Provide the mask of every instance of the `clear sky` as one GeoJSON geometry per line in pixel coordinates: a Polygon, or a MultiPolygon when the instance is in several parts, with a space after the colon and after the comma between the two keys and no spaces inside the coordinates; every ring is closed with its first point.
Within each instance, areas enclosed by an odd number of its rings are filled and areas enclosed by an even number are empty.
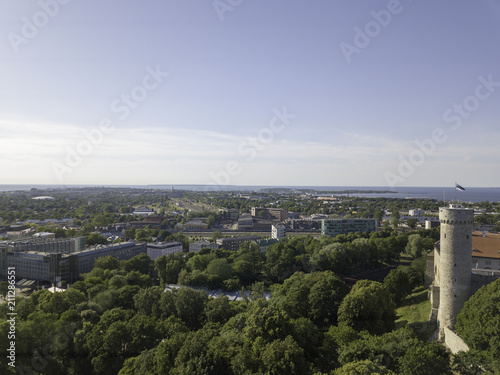
{"type": "Polygon", "coordinates": [[[451,186],[456,180],[463,186],[500,186],[500,0],[380,1],[218,0],[82,1],[44,0],[28,2],[0,1],[0,184],[190,184],[360,186],[451,186]]]}

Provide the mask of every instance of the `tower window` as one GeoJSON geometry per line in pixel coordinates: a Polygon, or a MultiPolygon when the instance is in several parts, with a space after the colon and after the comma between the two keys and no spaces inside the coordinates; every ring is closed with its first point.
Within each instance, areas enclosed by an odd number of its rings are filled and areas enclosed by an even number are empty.
{"type": "Polygon", "coordinates": [[[467,239],[469,239],[469,235],[467,235],[467,239]]]}
{"type": "Polygon", "coordinates": [[[446,233],[444,233],[444,238],[446,238],[446,233]]]}

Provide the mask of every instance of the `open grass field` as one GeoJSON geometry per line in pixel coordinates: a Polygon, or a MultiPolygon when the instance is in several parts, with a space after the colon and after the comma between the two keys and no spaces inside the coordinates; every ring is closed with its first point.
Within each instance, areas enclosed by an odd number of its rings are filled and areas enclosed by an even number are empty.
{"type": "Polygon", "coordinates": [[[396,310],[398,317],[396,323],[397,328],[409,325],[414,328],[418,335],[422,340],[426,340],[430,338],[436,329],[436,324],[429,324],[428,321],[431,309],[431,304],[428,298],[428,289],[421,287],[414,290],[414,292],[403,301],[403,305],[396,310]]]}

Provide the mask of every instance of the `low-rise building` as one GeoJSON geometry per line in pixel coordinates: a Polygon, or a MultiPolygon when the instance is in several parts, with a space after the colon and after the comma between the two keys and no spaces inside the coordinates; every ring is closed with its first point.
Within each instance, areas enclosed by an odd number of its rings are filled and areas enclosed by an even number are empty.
{"type": "Polygon", "coordinates": [[[421,209],[411,209],[408,211],[408,215],[412,217],[417,217],[421,216],[425,214],[425,211],[421,209]]]}
{"type": "Polygon", "coordinates": [[[21,240],[13,240],[0,242],[0,277],[6,277],[8,264],[7,259],[8,255],[23,253],[45,253],[50,254],[54,253],[69,254],[85,249],[85,237],[63,238],[42,238],[33,238],[21,240]]]}
{"type": "Polygon", "coordinates": [[[102,257],[111,256],[119,260],[128,260],[133,257],[147,252],[147,244],[144,242],[139,243],[133,242],[123,242],[119,243],[106,245],[97,245],[74,254],[77,259],[78,277],[84,273],[90,272],[94,266],[95,260],[102,257]]]}
{"type": "Polygon", "coordinates": [[[178,224],[175,228],[180,229],[186,231],[202,231],[208,229],[208,224],[204,223],[202,218],[196,218],[184,224],[178,224]]]}
{"type": "Polygon", "coordinates": [[[239,210],[237,209],[228,209],[227,212],[228,212],[228,216],[229,220],[233,220],[234,221],[238,219],[239,214],[239,210]]]}
{"type": "Polygon", "coordinates": [[[253,207],[251,209],[251,215],[254,217],[259,217],[269,219],[276,221],[284,221],[288,218],[286,209],[273,208],[253,207]]]}
{"type": "Polygon", "coordinates": [[[18,230],[16,229],[7,231],[6,234],[9,237],[19,237],[28,236],[34,233],[35,233],[36,229],[34,228],[26,228],[28,229],[24,229],[18,230]]]}
{"type": "Polygon", "coordinates": [[[245,242],[250,242],[255,241],[261,238],[262,237],[256,236],[241,236],[239,237],[228,237],[222,238],[217,240],[217,244],[221,247],[227,250],[237,251],[239,249],[240,245],[244,243],[245,242]]]}
{"type": "Polygon", "coordinates": [[[147,243],[147,254],[150,259],[154,261],[161,256],[166,255],[173,253],[182,252],[183,248],[182,243],[178,242],[166,242],[168,243],[160,242],[155,243],[147,243]]]}
{"type": "Polygon", "coordinates": [[[142,207],[135,208],[133,212],[134,215],[140,215],[145,216],[154,214],[154,210],[145,206],[140,206],[142,207]]]}
{"type": "Polygon", "coordinates": [[[59,280],[64,280],[68,282],[73,282],[78,280],[81,274],[90,272],[94,266],[95,260],[101,257],[111,256],[121,260],[127,260],[135,256],[146,252],[146,243],[125,242],[111,245],[98,245],[85,249],[71,252],[68,250],[56,252],[40,251],[10,251],[5,254],[5,259],[6,267],[15,267],[16,271],[16,278],[20,279],[24,278],[34,280],[55,282],[59,280]]]}
{"type": "Polygon", "coordinates": [[[500,270],[500,234],[496,233],[477,232],[473,232],[472,239],[472,268],[475,269],[496,270],[500,270]]]}
{"type": "Polygon", "coordinates": [[[253,218],[251,215],[247,214],[244,214],[240,216],[237,222],[238,228],[238,230],[242,231],[243,230],[252,230],[253,228],[253,218]]]}
{"type": "Polygon", "coordinates": [[[303,219],[292,219],[290,225],[291,229],[297,231],[317,231],[321,230],[321,226],[322,224],[321,220],[303,219]]]}
{"type": "Polygon", "coordinates": [[[435,228],[440,226],[440,223],[438,219],[434,219],[436,220],[425,220],[425,230],[435,228]]]}
{"type": "Polygon", "coordinates": [[[197,252],[201,250],[203,248],[208,248],[212,250],[214,250],[219,249],[219,245],[215,242],[209,242],[209,241],[205,239],[201,239],[200,241],[193,243],[192,242],[189,246],[189,252],[197,252]]]}
{"type": "Polygon", "coordinates": [[[266,239],[264,239],[256,240],[255,242],[259,247],[259,248],[262,252],[266,252],[268,247],[279,242],[278,239],[270,238],[266,239]]]}
{"type": "Polygon", "coordinates": [[[285,226],[281,224],[274,224],[273,226],[272,224],[271,237],[279,241],[279,240],[285,237],[286,231],[285,226]]]}

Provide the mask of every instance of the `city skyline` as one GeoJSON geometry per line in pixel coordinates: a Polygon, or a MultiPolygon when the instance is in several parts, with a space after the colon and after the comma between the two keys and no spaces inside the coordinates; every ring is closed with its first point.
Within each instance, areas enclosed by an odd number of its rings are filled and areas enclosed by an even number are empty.
{"type": "Polygon", "coordinates": [[[500,34],[500,5],[499,1],[422,3],[409,0],[305,3],[297,0],[268,3],[264,1],[149,2],[147,7],[130,1],[99,3],[44,0],[32,3],[0,3],[0,50],[3,58],[0,73],[0,119],[3,184],[155,184],[344,186],[452,186],[457,179],[462,186],[500,186],[500,177],[492,172],[500,161],[498,120],[500,89],[500,53],[493,43],[500,34]]]}

